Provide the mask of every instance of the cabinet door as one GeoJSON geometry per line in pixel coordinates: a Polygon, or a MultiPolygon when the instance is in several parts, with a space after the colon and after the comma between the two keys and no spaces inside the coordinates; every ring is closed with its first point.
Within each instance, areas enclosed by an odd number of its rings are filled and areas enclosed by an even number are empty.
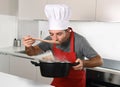
{"type": "Polygon", "coordinates": [[[120,22],[120,0],[97,0],[97,4],[96,15],[96,20],[98,21],[102,21],[115,22],[120,22]]]}
{"type": "Polygon", "coordinates": [[[49,35],[48,29],[49,31],[49,27],[48,24],[49,26],[48,21],[39,21],[39,37],[43,39],[49,35]]]}
{"type": "Polygon", "coordinates": [[[19,8],[18,15],[19,19],[33,20],[37,20],[41,19],[46,20],[46,17],[44,12],[44,8],[46,4],[64,4],[68,5],[71,9],[72,13],[71,18],[71,20],[81,20],[86,21],[84,20],[91,21],[95,20],[95,14],[96,0],[91,0],[93,1],[89,0],[19,0],[19,8]]]}
{"type": "Polygon", "coordinates": [[[0,54],[0,72],[9,73],[9,56],[8,55],[0,54]]]}
{"type": "Polygon", "coordinates": [[[71,20],[81,20],[86,21],[84,20],[91,21],[95,20],[95,12],[96,4],[96,0],[47,0],[47,4],[64,4],[68,5],[71,9],[71,14],[72,12],[71,16],[71,20]]]}
{"type": "Polygon", "coordinates": [[[16,17],[17,9],[17,0],[0,0],[0,14],[9,15],[15,15],[16,17]]]}
{"type": "Polygon", "coordinates": [[[44,11],[44,7],[46,2],[46,0],[19,0],[18,5],[19,3],[18,8],[18,18],[22,20],[32,20],[45,19],[44,11]]]}
{"type": "Polygon", "coordinates": [[[36,80],[36,67],[33,65],[32,65],[30,61],[32,60],[20,57],[10,56],[10,72],[11,74],[19,76],[25,78],[29,79],[36,80]]]}

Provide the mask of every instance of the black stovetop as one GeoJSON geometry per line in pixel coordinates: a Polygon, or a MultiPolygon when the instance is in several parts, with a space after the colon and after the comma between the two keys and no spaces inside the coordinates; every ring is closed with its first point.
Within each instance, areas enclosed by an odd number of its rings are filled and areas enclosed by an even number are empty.
{"type": "Polygon", "coordinates": [[[100,66],[106,68],[110,69],[119,70],[120,72],[120,61],[108,59],[103,59],[104,62],[102,66],[100,66]]]}

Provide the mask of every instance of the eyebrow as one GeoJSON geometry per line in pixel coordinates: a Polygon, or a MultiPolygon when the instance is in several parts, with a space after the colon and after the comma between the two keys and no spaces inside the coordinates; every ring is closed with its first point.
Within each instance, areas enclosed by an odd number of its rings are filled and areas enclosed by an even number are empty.
{"type": "MultiPolygon", "coordinates": [[[[54,34],[64,33],[64,32],[60,31],[62,32],[58,32],[54,34]]],[[[49,32],[49,34],[53,34],[55,33],[49,32]]],[[[64,30],[65,31],[66,33],[66,30],[64,30]]]]}

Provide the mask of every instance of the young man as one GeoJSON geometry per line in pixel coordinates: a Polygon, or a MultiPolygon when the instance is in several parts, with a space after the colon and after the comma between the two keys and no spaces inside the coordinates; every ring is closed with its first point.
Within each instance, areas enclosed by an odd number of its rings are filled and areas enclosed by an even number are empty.
{"type": "Polygon", "coordinates": [[[34,55],[38,54],[43,51],[51,50],[56,58],[63,59],[63,58],[71,62],[79,62],[79,64],[75,66],[72,67],[68,76],[60,78],[54,78],[54,79],[51,84],[52,85],[53,85],[56,87],[85,87],[85,82],[86,78],[85,76],[85,72],[84,68],[89,67],[94,67],[102,65],[102,60],[98,53],[93,49],[84,37],[74,32],[73,32],[72,28],[68,27],[68,25],[70,14],[70,10],[66,5],[62,5],[54,4],[52,5],[46,5],[45,10],[46,15],[49,21],[49,32],[50,36],[47,37],[46,40],[50,40],[57,41],[60,43],[58,44],[54,44],[42,42],[35,46],[31,45],[36,41],[30,36],[27,36],[23,38],[23,42],[26,48],[26,53],[31,56],[34,55]],[[87,60],[83,59],[86,57],[89,59],[87,60]]]}

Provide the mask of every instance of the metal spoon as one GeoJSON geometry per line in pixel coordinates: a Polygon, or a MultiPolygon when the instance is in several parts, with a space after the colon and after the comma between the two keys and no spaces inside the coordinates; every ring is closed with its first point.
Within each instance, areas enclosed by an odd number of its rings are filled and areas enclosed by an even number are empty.
{"type": "Polygon", "coordinates": [[[44,42],[49,43],[61,44],[57,41],[49,40],[44,40],[40,38],[32,38],[32,39],[44,42]]]}

